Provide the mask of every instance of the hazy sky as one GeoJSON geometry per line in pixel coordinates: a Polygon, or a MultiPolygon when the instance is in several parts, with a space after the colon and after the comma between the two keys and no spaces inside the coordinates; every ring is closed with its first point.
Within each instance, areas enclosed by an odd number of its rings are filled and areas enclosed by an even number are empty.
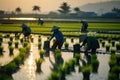
{"type": "Polygon", "coordinates": [[[92,3],[106,1],[111,1],[109,0],[0,0],[0,10],[11,11],[15,11],[16,8],[19,7],[22,9],[22,12],[32,12],[32,8],[34,5],[38,5],[39,6],[41,11],[40,10],[41,13],[46,12],[58,10],[60,5],[64,2],[67,2],[69,6],[70,4],[71,8],[77,7],[88,3],[92,3]]]}

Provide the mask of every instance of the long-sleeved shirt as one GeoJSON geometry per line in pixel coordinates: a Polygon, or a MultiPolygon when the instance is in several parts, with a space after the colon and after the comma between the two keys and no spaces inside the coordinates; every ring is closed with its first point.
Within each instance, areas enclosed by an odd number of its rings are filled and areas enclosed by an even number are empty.
{"type": "Polygon", "coordinates": [[[62,42],[64,42],[64,37],[61,31],[57,30],[59,31],[55,32],[51,35],[50,41],[53,37],[55,37],[57,41],[62,42]]]}
{"type": "Polygon", "coordinates": [[[88,50],[89,49],[94,49],[92,48],[96,49],[100,47],[99,44],[99,43],[96,37],[88,36],[84,41],[82,45],[88,44],[87,45],[88,50]]]}

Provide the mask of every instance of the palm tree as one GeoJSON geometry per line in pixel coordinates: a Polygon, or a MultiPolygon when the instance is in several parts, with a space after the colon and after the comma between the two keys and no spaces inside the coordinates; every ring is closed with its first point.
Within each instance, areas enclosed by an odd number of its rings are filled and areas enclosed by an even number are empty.
{"type": "Polygon", "coordinates": [[[15,10],[15,11],[17,14],[21,13],[21,8],[19,7],[18,6],[15,10]]]}
{"type": "Polygon", "coordinates": [[[36,5],[32,7],[34,8],[32,10],[36,12],[37,15],[37,11],[40,12],[40,7],[36,5]]]}
{"type": "Polygon", "coordinates": [[[60,13],[67,14],[70,12],[70,7],[66,2],[62,2],[64,3],[60,6],[60,10],[58,10],[60,13]]]}
{"type": "Polygon", "coordinates": [[[75,7],[74,10],[76,13],[80,13],[81,10],[77,7],[75,7]]]}

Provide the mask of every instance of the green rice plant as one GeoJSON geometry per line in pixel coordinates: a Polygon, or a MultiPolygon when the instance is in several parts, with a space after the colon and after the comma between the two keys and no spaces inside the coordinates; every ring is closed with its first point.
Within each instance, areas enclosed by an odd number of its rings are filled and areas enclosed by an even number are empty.
{"type": "Polygon", "coordinates": [[[8,41],[8,46],[12,46],[12,41],[8,41]]]}
{"type": "Polygon", "coordinates": [[[11,42],[12,40],[13,42],[13,37],[12,36],[9,38],[11,42]]]}
{"type": "Polygon", "coordinates": [[[111,72],[116,74],[118,76],[116,77],[117,79],[118,80],[120,79],[120,67],[116,65],[117,66],[114,66],[111,70],[111,72]]]}
{"type": "Polygon", "coordinates": [[[71,40],[72,44],[74,41],[74,39],[72,37],[71,40]]]}
{"type": "Polygon", "coordinates": [[[50,38],[50,36],[47,36],[47,40],[51,39],[50,38]]]}
{"type": "Polygon", "coordinates": [[[0,42],[3,42],[3,37],[1,35],[0,40],[0,42]]]}
{"type": "Polygon", "coordinates": [[[91,67],[92,66],[86,66],[82,67],[83,80],[90,80],[91,67]]]}
{"type": "Polygon", "coordinates": [[[19,42],[15,42],[15,48],[19,48],[18,47],[19,42]]]}
{"type": "Polygon", "coordinates": [[[0,80],[13,80],[12,76],[8,75],[4,73],[0,73],[0,80]]]}
{"type": "Polygon", "coordinates": [[[110,48],[110,45],[108,43],[106,46],[106,52],[109,52],[110,48]]]}
{"type": "Polygon", "coordinates": [[[14,47],[10,46],[9,49],[9,54],[10,56],[13,55],[14,47]]]}
{"type": "Polygon", "coordinates": [[[108,43],[111,43],[112,38],[108,38],[108,43]]]}
{"type": "Polygon", "coordinates": [[[42,43],[40,42],[38,42],[38,49],[41,49],[42,43]]]}
{"type": "Polygon", "coordinates": [[[26,53],[29,54],[30,54],[30,47],[31,47],[29,43],[25,48],[26,49],[26,53]]]}
{"type": "Polygon", "coordinates": [[[66,37],[64,37],[64,42],[66,42],[66,37]]]}
{"type": "Polygon", "coordinates": [[[110,54],[115,54],[116,52],[116,50],[112,48],[110,51],[110,54]]]}
{"type": "Polygon", "coordinates": [[[120,43],[117,43],[116,46],[116,50],[120,50],[120,43]]]}
{"type": "Polygon", "coordinates": [[[0,46],[2,46],[2,42],[0,42],[0,46]]]}
{"type": "Polygon", "coordinates": [[[82,56],[78,53],[76,53],[74,58],[76,59],[76,65],[79,65],[79,61],[81,57],[82,56]]]}
{"type": "Polygon", "coordinates": [[[49,80],[60,80],[60,74],[57,72],[53,71],[48,79],[49,80]]]}
{"type": "Polygon", "coordinates": [[[0,56],[3,55],[3,46],[0,46],[0,56]]]}
{"type": "Polygon", "coordinates": [[[63,68],[64,68],[65,72],[65,74],[70,74],[71,70],[70,65],[68,62],[65,62],[65,64],[63,68]]]}
{"type": "Polygon", "coordinates": [[[20,42],[23,43],[23,38],[22,39],[21,37],[20,42]]]}
{"type": "Polygon", "coordinates": [[[97,59],[97,55],[96,54],[92,54],[91,56],[91,60],[96,60],[97,59]]]}
{"type": "Polygon", "coordinates": [[[6,38],[9,38],[10,36],[9,32],[7,35],[6,33],[6,38]]]}
{"type": "Polygon", "coordinates": [[[65,49],[68,49],[69,45],[70,44],[66,42],[64,43],[65,49]]]}
{"type": "Polygon", "coordinates": [[[72,59],[70,59],[69,62],[71,71],[75,71],[75,67],[76,59],[74,58],[72,59]]]}
{"type": "Polygon", "coordinates": [[[63,60],[61,52],[58,48],[56,51],[55,49],[55,56],[54,54],[56,64],[57,66],[63,64],[64,61],[63,60]]]}
{"type": "Polygon", "coordinates": [[[91,61],[92,71],[94,73],[98,73],[99,63],[100,62],[96,59],[97,60],[93,60],[91,61]]]}
{"type": "Polygon", "coordinates": [[[38,35],[38,38],[41,38],[41,35],[38,35]]]}
{"type": "Polygon", "coordinates": [[[42,70],[41,71],[41,66],[44,60],[42,59],[37,59],[36,61],[35,59],[36,65],[37,67],[36,72],[41,72],[42,70]]]}
{"type": "Polygon", "coordinates": [[[10,46],[9,47],[9,54],[10,56],[13,55],[14,47],[10,46]]]}
{"type": "Polygon", "coordinates": [[[15,63],[18,67],[22,61],[22,57],[21,56],[17,56],[14,60],[15,63]]]}
{"type": "Polygon", "coordinates": [[[58,67],[58,72],[60,75],[60,80],[66,80],[65,75],[66,77],[65,72],[65,71],[62,65],[61,65],[59,66],[58,67]]]}
{"type": "Polygon", "coordinates": [[[24,42],[23,45],[23,47],[27,47],[28,46],[28,42],[24,42]]]}
{"type": "Polygon", "coordinates": [[[115,45],[115,41],[113,40],[111,43],[113,48],[115,45]]]}
{"type": "Polygon", "coordinates": [[[116,54],[117,65],[120,65],[120,54],[116,54]]]}
{"type": "Polygon", "coordinates": [[[102,43],[103,39],[101,38],[99,38],[100,43],[102,43]]]}
{"type": "Polygon", "coordinates": [[[40,57],[41,58],[43,59],[44,56],[46,51],[45,50],[41,50],[39,51],[40,57]]]}
{"type": "Polygon", "coordinates": [[[16,62],[12,62],[4,66],[4,68],[6,72],[6,74],[9,74],[10,75],[14,73],[15,71],[16,73],[17,65],[14,63],[16,62]]]}
{"type": "Polygon", "coordinates": [[[105,41],[102,41],[102,47],[106,46],[105,45],[105,41]]]}
{"type": "Polygon", "coordinates": [[[110,73],[112,69],[117,63],[116,59],[113,60],[112,58],[109,62],[110,71],[110,73]]]}
{"type": "Polygon", "coordinates": [[[97,73],[98,71],[99,66],[99,62],[97,58],[97,56],[98,55],[95,54],[91,55],[91,63],[92,71],[93,73],[97,73]]]}
{"type": "Polygon", "coordinates": [[[24,58],[26,54],[26,48],[20,48],[19,51],[20,52],[19,55],[21,58],[23,63],[24,59],[24,58]]]}
{"type": "Polygon", "coordinates": [[[41,42],[41,38],[42,37],[38,38],[38,42],[41,42]]]}
{"type": "Polygon", "coordinates": [[[117,79],[117,75],[115,73],[111,72],[110,72],[108,76],[108,80],[118,80],[120,79],[117,79]]]}

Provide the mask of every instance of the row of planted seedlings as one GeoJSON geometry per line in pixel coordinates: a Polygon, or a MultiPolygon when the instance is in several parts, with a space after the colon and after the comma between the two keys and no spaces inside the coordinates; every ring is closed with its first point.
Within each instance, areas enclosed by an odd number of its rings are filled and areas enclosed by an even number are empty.
{"type": "Polygon", "coordinates": [[[0,71],[0,80],[12,80],[12,74],[18,71],[20,67],[18,67],[22,64],[24,64],[24,60],[25,60],[27,55],[29,54],[30,47],[31,46],[27,43],[26,47],[24,44],[24,48],[19,48],[19,55],[16,57],[9,63],[3,66],[1,66],[0,71]]]}
{"type": "MultiPolygon", "coordinates": [[[[4,46],[2,45],[3,44],[3,40],[5,40],[4,43],[6,42],[8,43],[8,48],[9,48],[9,55],[11,56],[12,55],[15,54],[13,53],[14,52],[14,48],[17,49],[19,48],[19,41],[18,40],[19,40],[19,38],[17,40],[15,36],[15,40],[14,40],[14,36],[10,36],[10,34],[6,34],[5,36],[3,36],[2,35],[0,36],[0,54],[2,56],[4,51],[3,50],[4,50],[4,46]],[[13,45],[14,42],[14,45],[13,45]],[[8,39],[6,40],[6,39],[8,39]],[[4,39],[5,38],[5,39],[4,39]]],[[[21,44],[25,45],[26,44],[26,42],[23,43],[23,38],[20,39],[21,42],[21,44]]]]}
{"type": "MultiPolygon", "coordinates": [[[[2,46],[4,38],[8,38],[9,41],[8,42],[9,54],[9,55],[13,55],[14,47],[12,46],[13,42],[13,37],[8,34],[4,36],[1,35],[0,38],[0,55],[3,55],[4,50],[3,52],[4,48],[3,44],[2,46]]],[[[18,42],[15,42],[15,48],[18,48],[18,42]]]]}
{"type": "MultiPolygon", "coordinates": [[[[38,48],[40,57],[39,58],[35,60],[36,64],[36,71],[37,73],[41,73],[42,71],[41,66],[45,59],[44,60],[44,56],[46,56],[46,54],[49,54],[49,50],[48,52],[44,49],[42,49],[42,46],[41,35],[38,35],[38,48]]],[[[49,43],[48,46],[49,48],[49,43]]]]}
{"type": "Polygon", "coordinates": [[[77,53],[74,54],[72,60],[71,58],[68,62],[64,62],[63,57],[62,59],[62,54],[60,50],[56,50],[54,54],[55,62],[54,64],[52,61],[53,67],[52,71],[53,71],[48,79],[49,80],[66,80],[66,76],[71,74],[71,72],[75,72],[75,70],[76,72],[75,67],[78,67],[79,72],[82,72],[83,76],[83,80],[90,80],[90,74],[91,72],[96,73],[98,72],[99,64],[99,62],[97,58],[97,55],[93,54],[95,55],[92,55],[85,59],[82,59],[81,54],[77,53]],[[81,63],[83,64],[80,64],[81,63]]]}
{"type": "Polygon", "coordinates": [[[102,48],[105,48],[106,52],[114,51],[119,52],[120,50],[120,42],[118,41],[113,40],[109,38],[107,39],[109,40],[104,40],[100,38],[99,41],[101,45],[102,48]]]}
{"type": "Polygon", "coordinates": [[[109,71],[108,80],[120,80],[120,54],[116,54],[113,52],[111,52],[111,54],[109,62],[109,67],[110,67],[109,71]]]}
{"type": "MultiPolygon", "coordinates": [[[[18,57],[13,57],[13,61],[4,66],[0,66],[1,67],[3,67],[0,69],[4,69],[0,71],[4,72],[4,74],[0,76],[0,80],[5,80],[1,77],[3,76],[6,76],[7,78],[7,75],[9,79],[9,75],[6,73],[9,73],[10,70],[9,71],[9,67],[11,69],[12,68],[12,70],[18,71],[16,70],[19,68],[19,64],[23,63],[24,59],[26,59],[27,58],[29,54],[30,46],[28,42],[25,42],[23,38],[20,39],[20,41],[22,45],[23,46],[19,47],[19,38],[20,36],[16,38],[16,37],[15,35],[15,40],[13,40],[13,36],[10,36],[10,34],[6,34],[5,36],[0,36],[0,40],[1,44],[0,43],[1,47],[0,45],[0,52],[2,53],[0,53],[3,57],[4,47],[3,48],[2,43],[4,39],[2,38],[4,38],[8,39],[4,41],[8,41],[9,55],[12,56],[14,55],[14,47],[18,49],[19,49],[19,55],[16,56],[18,57]],[[14,65],[12,64],[15,62],[15,64],[14,65]],[[14,66],[18,66],[16,67],[18,68],[14,67],[14,66]],[[22,49],[20,48],[25,47],[22,49]],[[13,68],[10,66],[12,66],[13,65],[13,68]],[[5,67],[8,66],[8,68],[5,67]],[[13,44],[14,42],[14,46],[13,44]],[[26,58],[23,58],[24,57],[26,58]]],[[[10,76],[13,72],[14,74],[14,71],[11,71],[10,76]]]]}

